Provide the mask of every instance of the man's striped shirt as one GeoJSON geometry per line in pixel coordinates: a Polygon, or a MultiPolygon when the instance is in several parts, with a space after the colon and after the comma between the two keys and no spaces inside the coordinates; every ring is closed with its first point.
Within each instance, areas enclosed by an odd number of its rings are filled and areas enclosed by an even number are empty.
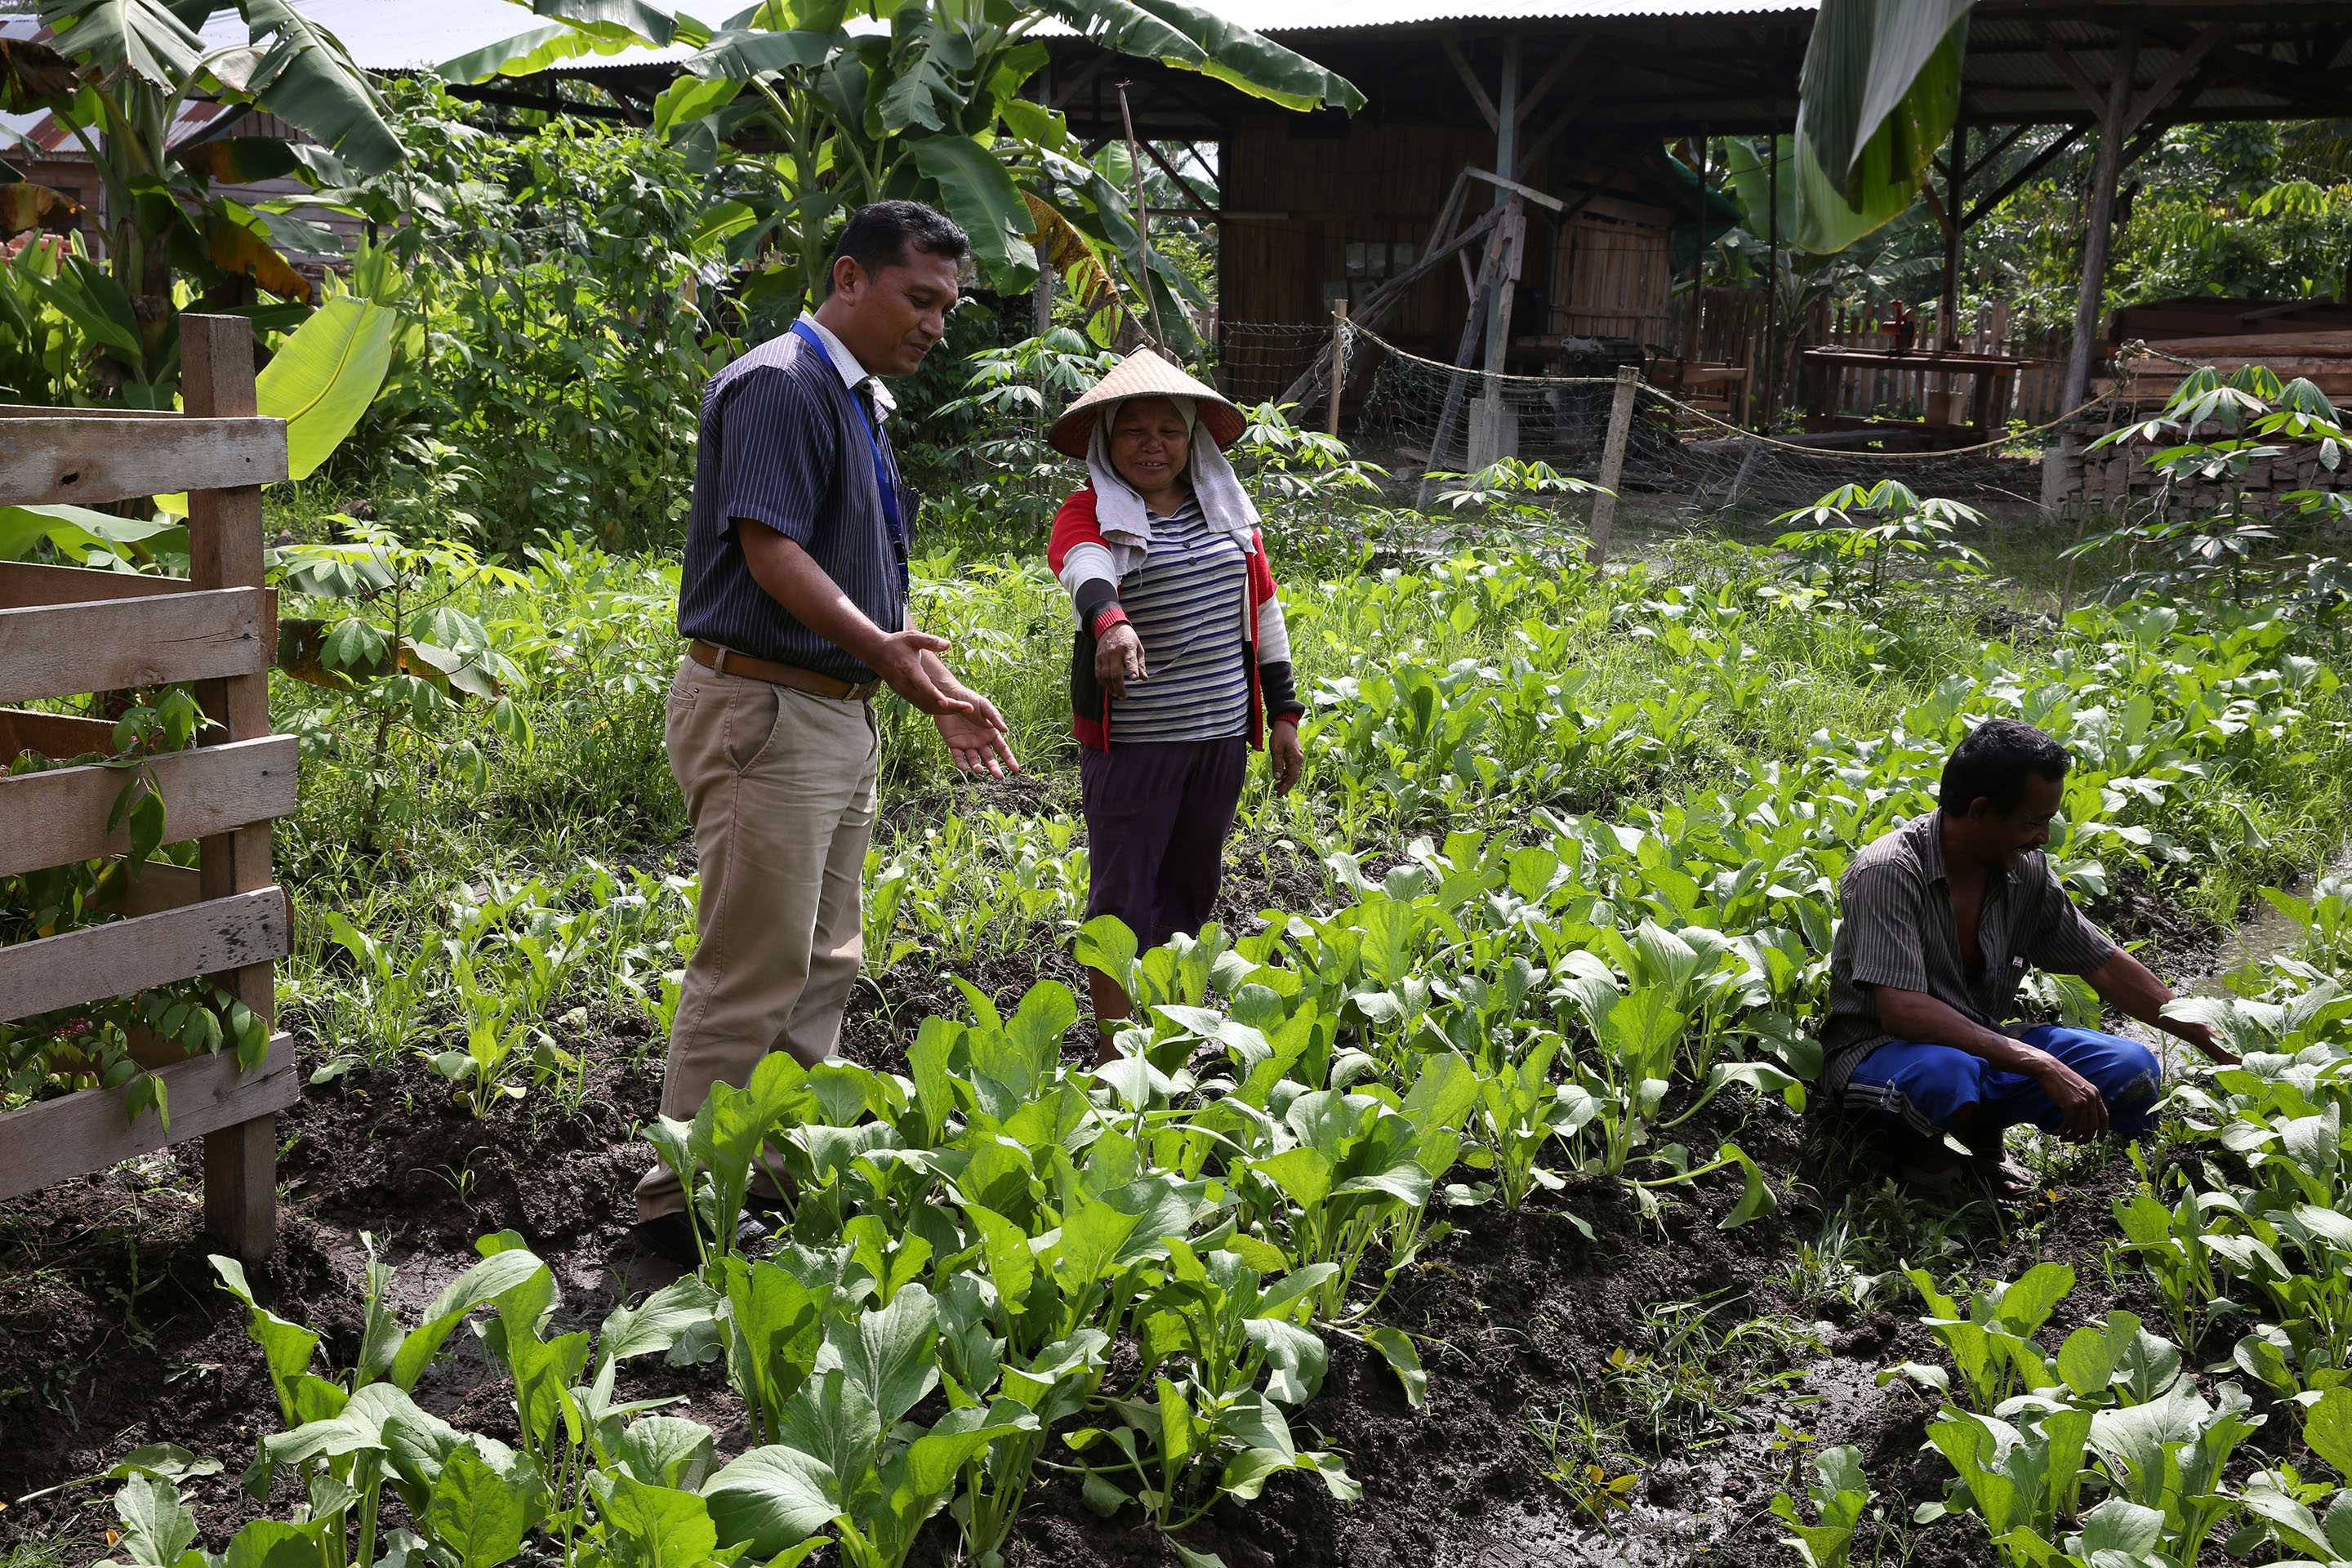
{"type": "Polygon", "coordinates": [[[1196,500],[1188,500],[1173,517],[1151,516],[1152,537],[1145,560],[1118,583],[1118,600],[1142,644],[1148,679],[1127,682],[1128,698],[1111,701],[1110,737],[1113,744],[1217,740],[1244,735],[1248,729],[1249,687],[1243,623],[1247,588],[1247,556],[1229,533],[1210,529],[1196,500]]]}
{"type": "Polygon", "coordinates": [[[875,678],[863,663],[796,619],[753,579],[737,534],[743,524],[772,528],[800,546],[870,621],[887,633],[906,626],[907,605],[899,548],[891,538],[875,459],[877,444],[901,500],[901,542],[910,536],[917,499],[904,490],[880,416],[889,410],[888,396],[830,333],[819,330],[820,345],[788,331],[740,356],[709,380],[703,399],[696,479],[682,574],[678,618],[679,632],[753,658],[794,665],[857,685],[875,678]]]}
{"type": "Polygon", "coordinates": [[[1989,875],[1977,926],[1982,968],[1972,981],[1960,947],[1942,845],[1941,813],[1931,812],[1871,843],[1847,868],[1841,880],[1842,918],[1833,942],[1827,1015],[1821,1037],[1824,1057],[1821,1083],[1832,1095],[1843,1095],[1859,1062],[1895,1037],[1883,1026],[1874,992],[1879,985],[1926,994],[1985,1028],[2000,1030],[2014,1018],[2016,997],[2029,963],[2053,973],[2085,975],[2105,965],[2116,948],[2074,904],[2042,853],[2029,853],[2005,873],[1989,875]]]}

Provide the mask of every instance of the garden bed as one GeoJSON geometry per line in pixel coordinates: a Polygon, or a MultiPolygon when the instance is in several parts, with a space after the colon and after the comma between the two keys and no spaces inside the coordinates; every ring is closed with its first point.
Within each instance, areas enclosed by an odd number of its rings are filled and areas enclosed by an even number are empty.
{"type": "MultiPolygon", "coordinates": [[[[1454,1214],[1457,1229],[1402,1276],[1379,1317],[1425,1337],[1433,1398],[1414,1413],[1387,1366],[1360,1345],[1335,1343],[1329,1379],[1293,1424],[1347,1457],[1365,1500],[1343,1508],[1309,1478],[1277,1476],[1255,1505],[1223,1504],[1186,1538],[1235,1568],[1785,1562],[1764,1507],[1814,1448],[1856,1443],[1895,1515],[1941,1494],[1941,1474],[1916,1453],[1930,1406],[1905,1385],[1875,1386],[1881,1366],[1933,1352],[1905,1285],[1889,1280],[1859,1310],[1836,1266],[1802,1272],[1829,1217],[1821,1189],[1796,1181],[1776,1213],[1732,1231],[1715,1228],[1737,1186],[1702,1186],[1646,1221],[1617,1182],[1579,1177],[1513,1215],[1496,1204],[1454,1214]],[[1579,1414],[1622,1421],[1663,1401],[1659,1436],[1583,1455],[1572,1447],[1579,1414]],[[1694,1342],[1654,1343],[1679,1302],[1706,1311],[1709,1328],[1694,1342]],[[1651,1359],[1652,1377],[1611,1376],[1617,1352],[1651,1359]],[[1761,1319],[1776,1325],[1768,1340],[1730,1331],[1761,1319]]],[[[328,1358],[347,1364],[360,1336],[363,1230],[398,1270],[394,1307],[406,1318],[476,1258],[476,1237],[512,1228],[552,1266],[565,1296],[561,1326],[592,1326],[614,1306],[678,1275],[629,1239],[630,1188],[654,1154],[629,1136],[658,1106],[662,1047],[633,1016],[594,1023],[569,1006],[550,1013],[562,1044],[592,1062],[572,1109],[541,1093],[478,1121],[417,1059],[313,1083],[280,1121],[286,1220],[278,1253],[250,1275],[266,1305],[326,1333],[328,1358]]],[[[201,1159],[183,1148],[0,1207],[0,1242],[13,1254],[0,1303],[0,1496],[14,1497],[102,1470],[142,1444],[173,1443],[224,1463],[222,1473],[181,1483],[209,1547],[292,1500],[289,1479],[267,1509],[240,1492],[235,1476],[277,1422],[271,1386],[235,1301],[216,1286],[193,1194],[201,1159]]],[[[1979,1209],[1951,1232],[1984,1274],[2000,1278],[2047,1258],[2076,1263],[2086,1282],[2066,1311],[2091,1321],[2111,1306],[2094,1289],[2111,1198],[2132,1176],[2120,1159],[2077,1172],[2003,1226],[1979,1209]]],[[[1034,1491],[1008,1562],[1056,1568],[1175,1564],[1174,1553],[1132,1516],[1097,1519],[1067,1480],[1048,1476],[1034,1491]]],[[[1735,1135],[1774,1178],[1824,1168],[1870,1186],[1872,1152],[1849,1149],[1816,1120],[1745,1095],[1719,1100],[1685,1131],[1694,1148],[1735,1135]]],[[[465,1335],[416,1392],[422,1406],[467,1428],[512,1439],[509,1397],[465,1335]]],[[[623,1394],[687,1398],[676,1410],[719,1431],[722,1456],[748,1446],[748,1425],[721,1370],[638,1363],[623,1394]]],[[[0,1511],[0,1545],[100,1539],[111,1489],[83,1486],[0,1511]]],[[[946,980],[908,962],[877,987],[902,1016],[952,1010],[961,1000],[946,980]]],[[[875,991],[861,987],[845,1046],[853,1058],[904,1071],[875,991]]],[[[1981,1538],[1949,1524],[1916,1542],[1916,1564],[1976,1563],[1981,1538]]],[[[1037,974],[1007,963],[972,977],[1008,999],[1037,974]]],[[[1075,983],[1076,965],[1056,951],[1045,972],[1075,983]]]]}

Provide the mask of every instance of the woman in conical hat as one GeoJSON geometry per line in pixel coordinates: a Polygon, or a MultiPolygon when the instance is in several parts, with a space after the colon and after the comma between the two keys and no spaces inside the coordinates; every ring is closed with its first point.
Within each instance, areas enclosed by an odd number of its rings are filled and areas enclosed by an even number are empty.
{"type": "MultiPolygon", "coordinates": [[[[1070,676],[1092,872],[1087,917],[1116,916],[1144,948],[1180,931],[1194,933],[1211,918],[1219,890],[1223,843],[1234,823],[1250,748],[1265,746],[1276,794],[1287,794],[1304,773],[1297,699],[1281,602],[1265,556],[1256,511],[1223,453],[1245,424],[1233,403],[1148,350],[1137,350],[1071,406],[1048,433],[1055,447],[1088,464],[1091,483],[1066,500],[1054,520],[1047,563],[1071,594],[1077,619],[1070,676]]],[[[1103,1060],[1114,1058],[1113,1030],[1129,1014],[1129,997],[1108,976],[1089,972],[1103,1060]]]]}

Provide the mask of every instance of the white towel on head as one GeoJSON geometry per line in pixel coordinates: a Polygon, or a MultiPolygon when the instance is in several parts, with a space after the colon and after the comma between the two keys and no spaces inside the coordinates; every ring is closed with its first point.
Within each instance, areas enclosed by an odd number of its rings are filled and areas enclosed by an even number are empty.
{"type": "MultiPolygon", "coordinates": [[[[1260,518],[1223,451],[1198,426],[1196,400],[1187,396],[1166,396],[1184,418],[1192,437],[1186,471],[1207,524],[1229,534],[1245,553],[1252,552],[1260,518]]],[[[1109,426],[1119,404],[1107,406],[1096,421],[1087,460],[1097,500],[1097,524],[1114,555],[1114,569],[1121,577],[1144,557],[1152,538],[1148,510],[1140,495],[1116,470],[1109,458],[1109,426]]]]}

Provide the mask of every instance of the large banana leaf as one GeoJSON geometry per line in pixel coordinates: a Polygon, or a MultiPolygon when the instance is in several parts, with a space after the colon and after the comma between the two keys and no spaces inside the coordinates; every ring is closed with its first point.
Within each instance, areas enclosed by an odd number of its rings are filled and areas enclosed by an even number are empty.
{"type": "Polygon", "coordinates": [[[65,227],[67,221],[83,209],[68,195],[48,187],[19,180],[0,185],[0,239],[9,238],[21,232],[38,227],[65,227]]]}
{"type": "MultiPolygon", "coordinates": [[[[1171,58],[1170,63],[1202,71],[1244,91],[1301,111],[1324,104],[1353,112],[1365,105],[1365,96],[1349,81],[1252,30],[1181,0],[1132,0],[1134,4],[1167,24],[1199,48],[1204,58],[1200,63],[1171,58]]],[[[1075,0],[1089,8],[1110,0],[1075,0]]]]}
{"type": "Polygon", "coordinates": [[[1036,255],[1026,237],[1035,220],[1004,165],[990,151],[968,136],[937,135],[916,141],[913,149],[917,170],[937,186],[941,207],[968,233],[980,268],[1004,292],[1021,292],[1036,280],[1036,255]]]}
{"type": "Polygon", "coordinates": [[[1822,253],[1841,249],[1905,210],[1936,152],[1956,121],[1970,0],[1822,0],[1803,68],[1798,128],[1798,243],[1822,253]]]}
{"type": "Polygon", "coordinates": [[[592,54],[610,55],[643,46],[643,40],[635,37],[614,39],[562,23],[549,23],[446,61],[436,68],[436,74],[451,82],[472,84],[500,75],[521,77],[535,74],[561,61],[592,54]]]}
{"type": "Polygon", "coordinates": [[[167,89],[178,86],[197,71],[205,50],[195,31],[159,0],[62,0],[47,7],[42,17],[56,31],[63,51],[88,58],[104,68],[126,68],[149,81],[167,89]]]}
{"type": "Polygon", "coordinates": [[[255,45],[268,44],[268,51],[244,89],[264,108],[336,152],[345,162],[368,174],[383,174],[401,163],[404,151],[384,119],[383,100],[338,39],[284,0],[238,0],[255,45]]]}
{"type": "Polygon", "coordinates": [[[0,37],[0,112],[16,113],[61,107],[79,90],[79,78],[72,61],[47,46],[29,40],[0,37]]]}
{"type": "Polygon", "coordinates": [[[388,373],[400,313],[347,294],[329,301],[296,331],[257,378],[257,402],[262,416],[286,418],[289,478],[305,479],[325,460],[365,413],[388,373]]]}

